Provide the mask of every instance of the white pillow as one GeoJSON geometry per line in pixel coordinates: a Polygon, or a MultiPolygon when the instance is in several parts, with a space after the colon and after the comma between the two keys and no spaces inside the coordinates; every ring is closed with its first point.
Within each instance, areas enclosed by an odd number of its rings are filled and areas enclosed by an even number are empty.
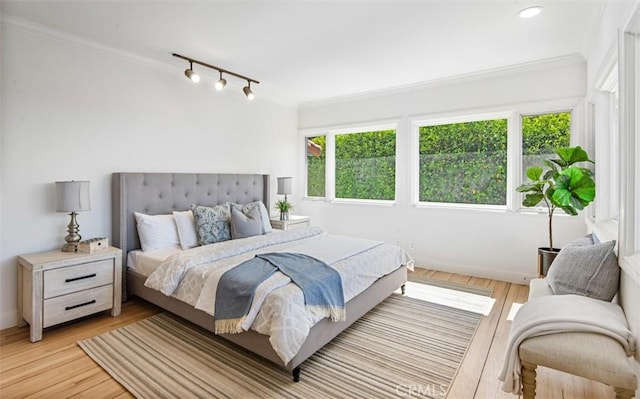
{"type": "Polygon", "coordinates": [[[174,211],[173,214],[175,221],[180,242],[182,249],[187,249],[195,247],[199,245],[193,212],[190,210],[185,211],[174,211]]]}
{"type": "Polygon", "coordinates": [[[135,212],[135,216],[137,223],[137,228],[142,250],[146,251],[180,245],[175,219],[172,214],[160,215],[148,215],[135,212]]]}

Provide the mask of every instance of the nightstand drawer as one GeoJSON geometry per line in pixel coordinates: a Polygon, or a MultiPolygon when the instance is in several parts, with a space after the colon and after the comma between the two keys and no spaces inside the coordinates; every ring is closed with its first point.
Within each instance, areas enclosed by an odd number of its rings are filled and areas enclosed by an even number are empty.
{"type": "Polygon", "coordinates": [[[113,304],[113,284],[100,287],[94,288],[54,298],[48,299],[44,301],[43,316],[43,327],[47,327],[94,313],[112,308],[113,304]]]}
{"type": "Polygon", "coordinates": [[[68,267],[50,270],[44,272],[44,298],[46,299],[78,291],[113,283],[113,267],[114,263],[112,259],[86,263],[75,266],[68,267]]]}

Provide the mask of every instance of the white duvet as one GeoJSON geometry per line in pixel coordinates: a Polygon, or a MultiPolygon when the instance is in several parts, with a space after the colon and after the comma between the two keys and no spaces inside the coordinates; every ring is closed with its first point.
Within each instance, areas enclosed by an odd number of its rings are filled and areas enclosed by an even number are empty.
{"type": "MultiPolygon", "coordinates": [[[[146,280],[145,286],[161,291],[210,314],[215,316],[215,295],[218,280],[225,271],[259,253],[276,252],[294,252],[307,254],[323,261],[338,271],[341,276],[345,301],[348,301],[363,291],[379,278],[390,273],[402,265],[413,267],[413,261],[401,248],[380,242],[342,236],[328,235],[318,227],[274,233],[198,247],[175,254],[162,263],[146,280]]],[[[312,314],[305,308],[303,292],[284,275],[277,272],[258,287],[246,321],[243,325],[244,330],[251,329],[269,336],[271,345],[285,365],[293,358],[304,342],[312,326],[323,317],[312,314]]]]}

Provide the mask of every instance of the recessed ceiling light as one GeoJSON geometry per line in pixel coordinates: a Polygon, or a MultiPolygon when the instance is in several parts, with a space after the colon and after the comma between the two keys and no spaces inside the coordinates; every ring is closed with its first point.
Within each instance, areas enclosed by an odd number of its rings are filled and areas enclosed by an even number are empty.
{"type": "Polygon", "coordinates": [[[521,18],[530,18],[536,16],[542,12],[542,6],[532,6],[523,9],[519,11],[517,15],[521,18]]]}

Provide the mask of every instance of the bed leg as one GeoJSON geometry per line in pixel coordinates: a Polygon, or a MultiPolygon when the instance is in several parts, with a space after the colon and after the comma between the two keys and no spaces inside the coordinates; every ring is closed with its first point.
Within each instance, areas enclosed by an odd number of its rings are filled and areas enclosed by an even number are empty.
{"type": "Polygon", "coordinates": [[[406,285],[404,284],[402,284],[400,288],[401,288],[401,294],[404,295],[405,295],[406,291],[406,285]]]}
{"type": "Polygon", "coordinates": [[[293,381],[295,382],[299,382],[300,380],[301,367],[299,365],[292,370],[293,381]]]}

